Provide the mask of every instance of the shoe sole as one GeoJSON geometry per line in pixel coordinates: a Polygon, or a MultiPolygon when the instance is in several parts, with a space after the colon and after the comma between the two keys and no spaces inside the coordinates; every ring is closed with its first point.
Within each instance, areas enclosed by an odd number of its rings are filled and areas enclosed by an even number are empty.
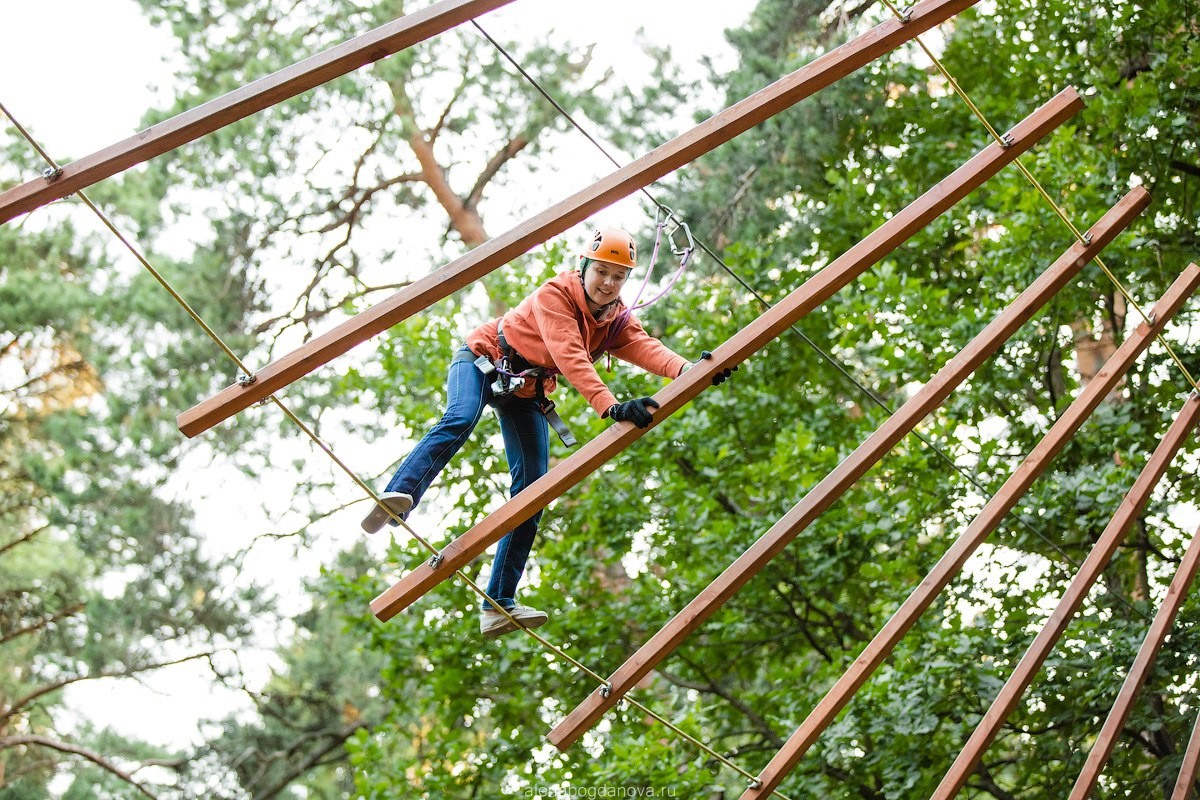
{"type": "Polygon", "coordinates": [[[495,627],[481,630],[481,634],[487,639],[494,639],[506,634],[516,631],[519,628],[531,629],[539,627],[545,624],[548,620],[548,615],[540,618],[535,618],[519,624],[515,624],[507,618],[503,619],[503,623],[495,627]]]}
{"type": "Polygon", "coordinates": [[[412,509],[412,498],[407,494],[392,492],[387,492],[379,497],[382,504],[376,503],[369,514],[363,519],[361,526],[364,531],[371,534],[378,532],[392,517],[388,510],[399,516],[412,509]]]}

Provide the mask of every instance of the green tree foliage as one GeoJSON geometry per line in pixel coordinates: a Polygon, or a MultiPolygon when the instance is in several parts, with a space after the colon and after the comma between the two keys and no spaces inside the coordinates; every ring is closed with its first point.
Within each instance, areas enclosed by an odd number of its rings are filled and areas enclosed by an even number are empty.
{"type": "MultiPolygon", "coordinates": [[[[63,700],[64,689],[106,678],[142,677],[182,662],[211,658],[246,635],[242,592],[228,583],[229,571],[206,553],[176,478],[188,451],[174,428],[172,409],[210,384],[216,364],[212,348],[151,277],[110,252],[78,204],[64,203],[0,229],[0,538],[0,795],[43,797],[52,778],[69,778],[67,797],[113,797],[175,781],[173,777],[138,772],[146,763],[173,764],[181,754],[77,723],[63,700]]],[[[184,290],[218,283],[201,309],[221,327],[242,308],[242,288],[209,263],[196,265],[180,282],[184,290]]],[[[10,164],[29,164],[29,151],[5,139],[10,164]]],[[[137,196],[116,187],[97,193],[118,201],[137,196]]],[[[19,176],[5,172],[2,185],[11,186],[19,176]]]]}
{"type": "MultiPolygon", "coordinates": [[[[983,493],[996,489],[1125,333],[1128,310],[1103,274],[1091,267],[920,429],[961,471],[913,436],[901,444],[657,671],[638,697],[752,770],[766,761],[970,520],[983,493]]],[[[838,463],[887,416],[800,339],[790,334],[559,502],[547,517],[524,602],[555,609],[547,634],[602,674],[619,664],[838,463]]],[[[1086,427],[972,566],[899,647],[783,787],[794,797],[926,797],[944,773],[1117,505],[1182,399],[1182,382],[1161,350],[1154,350],[1086,427]]],[[[1187,168],[1195,153],[1194,19],[1176,4],[1122,5],[1012,2],[965,14],[949,30],[944,61],[1002,131],[1071,82],[1088,98],[1088,110],[1024,161],[1083,229],[1138,181],[1153,187],[1155,208],[1105,254],[1105,261],[1147,308],[1195,253],[1195,188],[1187,168]]],[[[351,746],[361,794],[383,797],[405,782],[425,797],[467,797],[570,786],[674,787],[681,796],[739,796],[739,780],[635,711],[625,710],[565,756],[549,749],[541,735],[594,686],[526,640],[486,646],[473,638],[474,597],[447,585],[382,627],[363,613],[361,627],[392,660],[380,689],[393,703],[388,722],[351,746]]],[[[774,303],[987,143],[989,136],[918,53],[906,50],[877,63],[684,170],[674,193],[695,227],[758,292],[774,303]]],[[[1009,169],[799,326],[895,409],[1065,249],[1072,236],[1016,171],[1009,169]]],[[[1088,606],[968,785],[976,797],[1062,797],[1074,780],[1188,536],[1168,510],[1190,498],[1191,457],[1181,457],[1088,606]]],[[[1170,786],[1194,711],[1188,664],[1194,608],[1188,606],[1100,791],[1139,796],[1170,786]]],[[[885,15],[884,9],[823,3],[763,2],[745,30],[730,32],[743,66],[722,80],[735,101],[885,15]]],[[[755,299],[710,263],[701,262],[686,284],[644,318],[678,350],[693,353],[725,339],[760,312],[755,299]]],[[[441,490],[455,500],[448,532],[458,534],[494,506],[500,457],[494,449],[471,449],[443,478],[441,490]]],[[[621,397],[655,390],[659,381],[620,370],[610,381],[621,397]]],[[[346,598],[363,609],[381,582],[369,573],[346,598]]],[[[573,425],[598,433],[586,409],[567,398],[573,425]]],[[[411,566],[425,555],[416,545],[400,545],[392,559],[411,566]]],[[[416,432],[437,412],[434,404],[411,421],[416,432]]],[[[457,321],[437,334],[450,343],[462,330],[457,321]]],[[[419,376],[403,368],[409,392],[419,376]]],[[[470,573],[486,576],[485,558],[470,573]]]]}
{"type": "MultiPolygon", "coordinates": [[[[536,207],[538,181],[557,194],[570,193],[547,156],[566,124],[475,30],[465,28],[365,68],[155,160],[113,192],[112,204],[130,210],[129,223],[142,238],[160,243],[172,275],[181,275],[181,289],[248,363],[262,362],[489,238],[483,213],[493,195],[501,197],[501,225],[536,207]]],[[[179,758],[177,791],[201,795],[270,797],[302,789],[309,796],[335,796],[353,787],[344,744],[383,724],[386,704],[370,680],[386,670],[384,657],[352,644],[358,632],[345,633],[342,607],[329,605],[327,582],[361,578],[367,555],[346,555],[346,574],[312,584],[313,609],[281,624],[286,643],[268,685],[247,692],[258,714],[221,720],[209,743],[179,758]]],[[[144,3],[149,18],[171,29],[181,45],[178,101],[146,118],[150,125],[424,5],[417,3],[299,3],[284,10],[272,2],[144,3]]],[[[362,366],[351,363],[314,378],[287,399],[325,436],[374,438],[381,430],[372,418],[367,432],[360,416],[343,421],[340,407],[354,404],[392,425],[415,429],[434,413],[445,362],[467,321],[517,301],[529,282],[502,276],[389,334],[362,366]]],[[[613,85],[607,71],[593,67],[589,50],[562,41],[517,45],[515,54],[576,113],[596,120],[622,147],[638,144],[658,123],[647,96],[613,85]]],[[[299,547],[316,543],[318,522],[347,504],[345,481],[300,461],[293,508],[314,522],[298,532],[299,547]]],[[[237,459],[249,475],[270,464],[270,435],[295,433],[280,419],[278,431],[262,430],[252,410],[246,420],[209,434],[218,446],[250,446],[237,459]]],[[[162,408],[175,413],[229,383],[230,368],[191,370],[162,408]]],[[[190,335],[189,321],[162,313],[163,336],[190,335]]],[[[482,442],[471,452],[491,464],[500,463],[494,443],[482,442]]],[[[256,628],[278,624],[269,606],[257,609],[256,628]]],[[[492,493],[479,490],[462,503],[472,510],[492,493]]],[[[219,355],[210,343],[203,351],[206,365],[219,355]]],[[[160,364],[182,370],[169,353],[160,364]]],[[[294,596],[297,585],[278,588],[294,596]]]]}
{"type": "MultiPolygon", "coordinates": [[[[745,782],[635,709],[622,707],[565,755],[546,744],[543,734],[595,686],[524,636],[485,643],[477,636],[477,596],[451,581],[385,624],[369,615],[370,598],[428,553],[399,531],[385,559],[356,547],[309,587],[312,601],[269,684],[254,695],[258,718],[227,720],[184,779],[216,796],[504,797],[619,788],[715,799],[739,797],[745,782]]],[[[357,309],[485,237],[483,201],[498,190],[497,157],[515,186],[553,169],[555,118],[466,30],[318,89],[159,161],[144,177],[139,197],[169,192],[162,231],[203,216],[216,230],[190,257],[222,268],[246,294],[225,327],[262,337],[257,356],[357,309]],[[433,227],[444,239],[397,236],[433,227]]],[[[1091,267],[919,428],[928,442],[909,436],[643,683],[637,699],[753,772],[763,766],[1052,423],[1137,318],[1101,272],[1091,267]]],[[[547,513],[521,600],[554,613],[545,635],[600,674],[610,673],[810,490],[888,415],[791,332],[572,491],[547,513]]],[[[1179,405],[1184,386],[1162,349],[1151,350],[972,563],[855,698],[782,787],[791,797],[890,798],[929,796],[1115,509],[1179,405]]],[[[1190,4],[999,0],[967,13],[945,28],[944,61],[1001,131],[1071,82],[1087,97],[1088,109],[1023,160],[1082,229],[1138,181],[1151,188],[1156,204],[1103,258],[1146,308],[1196,254],[1196,15],[1190,4]]],[[[988,142],[990,138],[914,48],[903,48],[681,171],[665,194],[737,274],[775,303],[988,142]]],[[[1007,170],[797,326],[895,409],[1071,243],[1071,234],[1015,170],[1007,170]]],[[[968,784],[967,797],[1060,798],[1069,792],[1188,537],[1176,508],[1194,497],[1194,452],[1180,457],[1097,590],[968,784]]],[[[571,263],[571,242],[558,240],[488,280],[484,293],[463,293],[389,330],[362,360],[308,381],[298,402],[328,430],[379,444],[386,433],[417,436],[439,415],[447,356],[469,329],[571,263]]],[[[146,4],[181,40],[190,106],[399,13],[401,7],[301,3],[285,16],[269,3],[146,4]]],[[[1169,791],[1192,718],[1196,607],[1188,604],[1110,763],[1098,796],[1159,796],[1169,791]]],[[[732,103],[886,16],[882,5],[811,0],[761,0],[744,29],[728,33],[741,64],[713,80],[732,103]]],[[[714,348],[761,313],[756,297],[703,258],[667,300],[641,314],[646,326],[683,354],[714,348]]],[[[508,486],[495,423],[486,417],[411,523],[438,544],[462,533],[502,502],[508,486]]],[[[572,107],[603,120],[591,92],[629,113],[666,95],[597,89],[582,61],[556,45],[517,53],[572,107]]],[[[558,408],[585,441],[606,428],[575,393],[562,392],[558,408]]],[[[663,381],[624,367],[603,375],[620,397],[654,393],[663,381]]],[[[482,557],[464,571],[482,585],[490,560],[482,557]]],[[[1182,343],[1195,314],[1184,313],[1171,337],[1182,343]]],[[[199,369],[188,380],[222,382],[199,369]]],[[[651,127],[623,124],[626,137],[651,127]]]]}

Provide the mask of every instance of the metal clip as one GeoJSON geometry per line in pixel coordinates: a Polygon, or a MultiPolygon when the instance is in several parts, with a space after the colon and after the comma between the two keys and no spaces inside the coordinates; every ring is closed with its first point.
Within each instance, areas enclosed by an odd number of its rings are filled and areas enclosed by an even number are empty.
{"type": "Polygon", "coordinates": [[[1007,149],[1015,144],[1015,140],[1011,133],[1006,133],[1001,135],[1000,140],[1000,144],[1002,148],[1007,149]]]}
{"type": "Polygon", "coordinates": [[[612,685],[609,683],[605,683],[600,689],[600,695],[602,698],[606,698],[610,697],[612,690],[612,685]]]}
{"type": "Polygon", "coordinates": [[[748,781],[748,789],[755,790],[761,788],[763,784],[761,780],[756,778],[748,781]]]}
{"type": "Polygon", "coordinates": [[[58,179],[62,175],[63,171],[61,167],[47,167],[42,172],[42,177],[48,182],[52,182],[58,179]]]}
{"type": "Polygon", "coordinates": [[[257,380],[256,376],[239,370],[236,379],[237,384],[244,387],[254,384],[257,380]]]}
{"type": "Polygon", "coordinates": [[[673,254],[682,257],[690,254],[697,248],[689,226],[669,206],[661,205],[656,214],[657,224],[664,227],[673,222],[675,226],[666,234],[673,254]],[[686,245],[682,247],[676,244],[675,236],[681,229],[686,239],[686,245]],[[665,211],[666,217],[662,216],[665,211]]]}
{"type": "Polygon", "coordinates": [[[900,13],[900,21],[903,23],[907,23],[911,22],[914,6],[910,5],[902,9],[900,13]]]}
{"type": "Polygon", "coordinates": [[[1090,232],[1088,232],[1083,234],[1081,241],[1086,246],[1090,246],[1093,242],[1093,238],[1090,232]]]}
{"type": "Polygon", "coordinates": [[[1147,323],[1151,326],[1155,325],[1157,321],[1157,315],[1156,311],[1152,309],[1149,313],[1146,318],[1147,323]]]}
{"type": "Polygon", "coordinates": [[[428,564],[432,569],[438,569],[444,560],[443,554],[439,552],[434,555],[429,559],[428,564]]]}

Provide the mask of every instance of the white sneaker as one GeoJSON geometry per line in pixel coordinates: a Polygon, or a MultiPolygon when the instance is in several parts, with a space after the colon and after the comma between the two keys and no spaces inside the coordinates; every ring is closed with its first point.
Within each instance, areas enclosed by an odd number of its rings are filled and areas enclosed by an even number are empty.
{"type": "MultiPolygon", "coordinates": [[[[481,611],[480,624],[481,634],[488,639],[493,639],[516,630],[518,625],[498,611],[490,608],[481,611]]],[[[548,616],[545,612],[521,605],[517,605],[508,610],[513,619],[522,627],[530,629],[539,627],[548,621],[548,616]]]]}
{"type": "Polygon", "coordinates": [[[376,503],[368,515],[362,520],[361,527],[368,533],[375,533],[381,529],[386,522],[393,522],[388,509],[399,517],[412,509],[414,499],[409,494],[397,492],[384,492],[380,497],[380,503],[376,503]]]}

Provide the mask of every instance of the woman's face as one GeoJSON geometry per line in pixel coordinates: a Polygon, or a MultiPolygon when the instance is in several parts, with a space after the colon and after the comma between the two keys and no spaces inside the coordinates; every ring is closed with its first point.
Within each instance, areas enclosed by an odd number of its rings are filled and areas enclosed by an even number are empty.
{"type": "Polygon", "coordinates": [[[584,280],[584,287],[589,298],[594,302],[600,305],[606,305],[617,299],[631,269],[602,261],[594,261],[585,269],[584,280]]]}

